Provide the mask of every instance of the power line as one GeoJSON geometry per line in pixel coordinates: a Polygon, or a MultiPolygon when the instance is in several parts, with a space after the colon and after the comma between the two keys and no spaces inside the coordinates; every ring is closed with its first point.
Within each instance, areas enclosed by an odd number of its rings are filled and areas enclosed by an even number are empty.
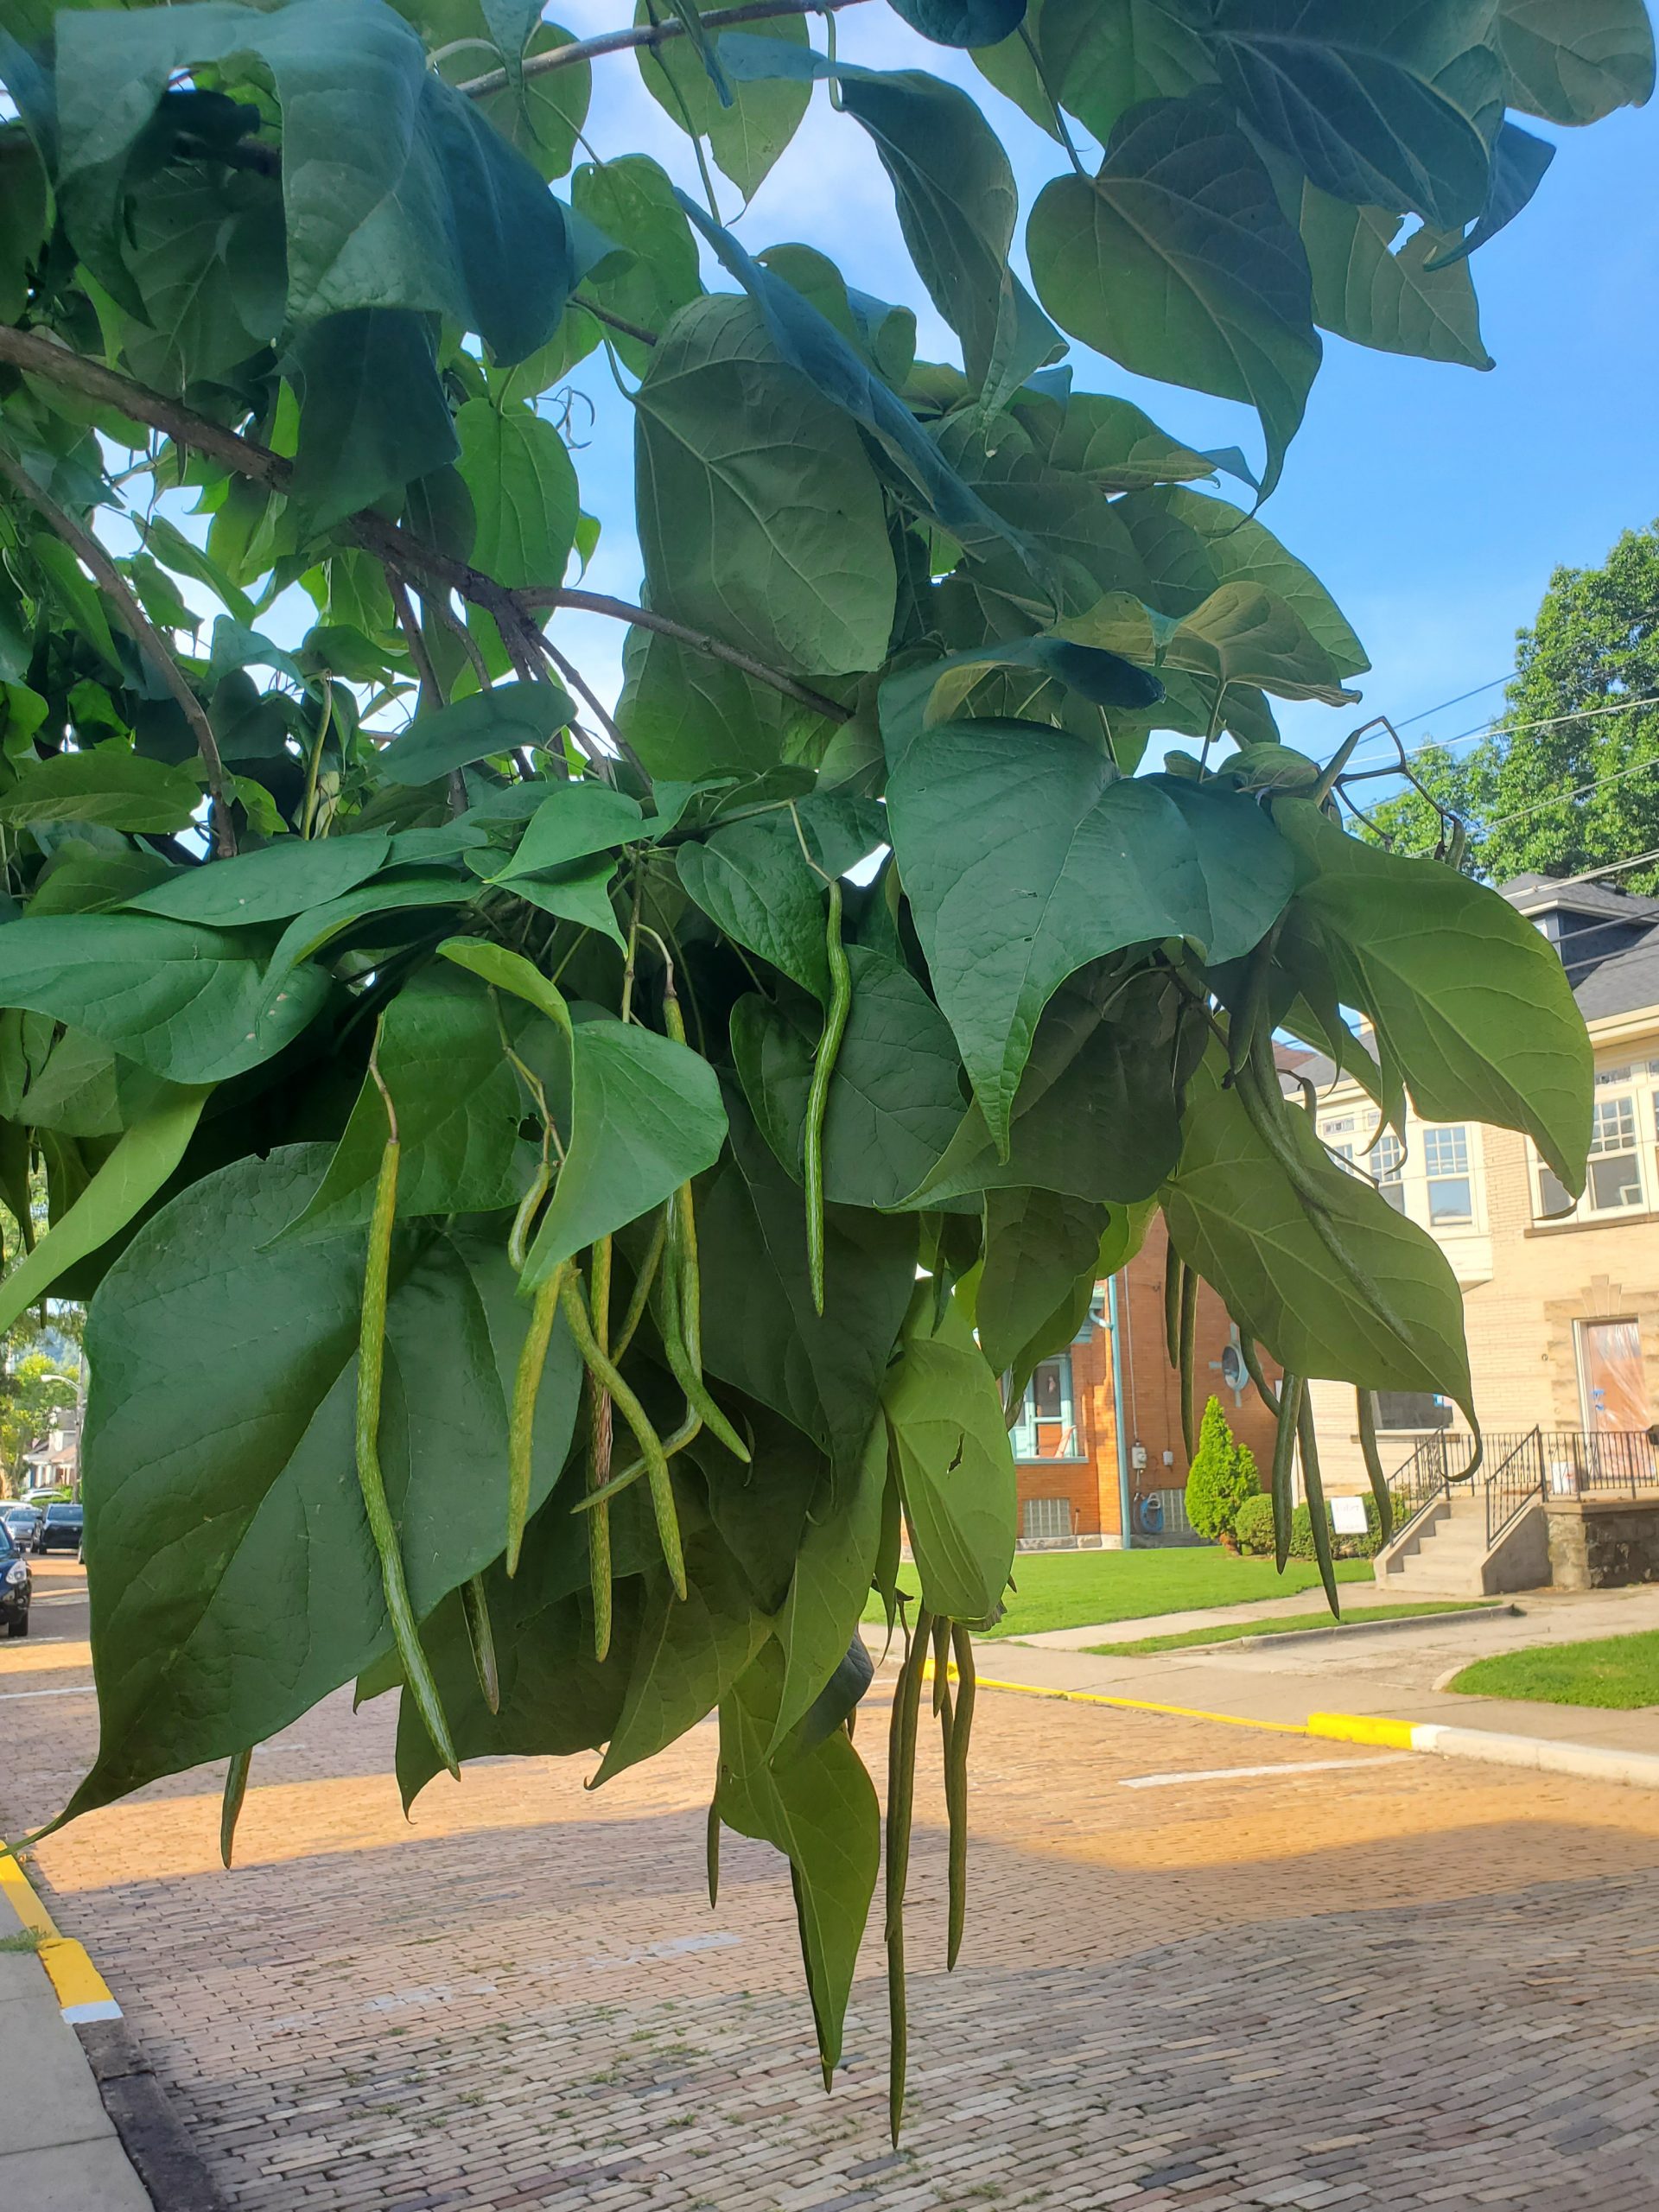
{"type": "Polygon", "coordinates": [[[1395,721],[1395,729],[1406,728],[1466,701],[1485,691],[1512,680],[1516,671],[1511,669],[1501,675],[1464,693],[1408,717],[1395,721]]]}
{"type": "Polygon", "coordinates": [[[1659,754],[1646,760],[1585,784],[1572,791],[1537,801],[1480,825],[1483,835],[1539,811],[1573,802],[1598,790],[1608,787],[1659,767],[1659,754]]]}

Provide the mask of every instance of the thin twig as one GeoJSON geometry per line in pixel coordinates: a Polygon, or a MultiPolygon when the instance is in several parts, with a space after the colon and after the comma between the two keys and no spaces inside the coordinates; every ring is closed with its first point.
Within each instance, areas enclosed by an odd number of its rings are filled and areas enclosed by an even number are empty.
{"type": "Polygon", "coordinates": [[[638,760],[613,717],[576,666],[542,632],[537,638],[541,648],[570,687],[587,703],[619,755],[638,766],[638,760]]]}
{"type": "Polygon", "coordinates": [[[749,655],[686,625],[610,595],[574,588],[531,587],[516,592],[515,597],[523,606],[570,609],[599,613],[645,628],[722,661],[829,719],[840,722],[850,720],[852,710],[779,671],[770,669],[749,655]]]}
{"type": "Polygon", "coordinates": [[[424,599],[425,607],[459,641],[469,661],[481,691],[492,689],[493,678],[478,643],[465,622],[454,613],[443,593],[435,593],[424,599]]]}
{"type": "MultiPolygon", "coordinates": [[[[620,51],[657,45],[686,35],[683,24],[674,22],[609,33],[524,57],[521,64],[522,75],[528,79],[620,51]]],[[[747,3],[703,13],[703,29],[712,31],[784,16],[824,13],[859,3],[859,0],[747,0],[747,3]]],[[[456,90],[478,98],[506,89],[511,81],[504,68],[459,84],[456,90]]]]}
{"type": "Polygon", "coordinates": [[[50,528],[89,570],[116,607],[139,651],[148,658],[183,713],[201,754],[211,803],[215,849],[220,857],[234,857],[237,848],[221,755],[205,707],[186,677],[169,646],[145,614],[105,550],[37,485],[10,452],[0,447],[0,479],[41,514],[50,528]]]}
{"type": "MultiPolygon", "coordinates": [[[[421,686],[416,705],[417,714],[422,697],[435,709],[447,703],[447,694],[436,674],[404,579],[389,565],[384,571],[395,612],[421,686]]],[[[464,776],[460,767],[450,770],[447,781],[451,815],[458,817],[467,810],[468,802],[464,776]]]]}
{"type": "Polygon", "coordinates": [[[598,321],[621,334],[650,347],[654,347],[658,341],[658,334],[619,315],[580,292],[570,294],[569,304],[587,313],[598,321]]]}

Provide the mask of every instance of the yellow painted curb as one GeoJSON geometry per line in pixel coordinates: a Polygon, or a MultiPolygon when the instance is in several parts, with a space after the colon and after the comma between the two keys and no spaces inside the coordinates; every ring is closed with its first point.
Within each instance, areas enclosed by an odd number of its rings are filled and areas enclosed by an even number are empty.
{"type": "Polygon", "coordinates": [[[37,1955],[54,1986],[64,2019],[73,2024],[122,2018],[121,2009],[79,1942],[63,1936],[13,1854],[0,1848],[0,1892],[25,1927],[41,1939],[37,1955]]]}
{"type": "Polygon", "coordinates": [[[1309,1714],[1306,1732],[1308,1735],[1343,1741],[1405,1750],[1415,1749],[1414,1724],[1384,1717],[1318,1713],[1309,1714]]]}
{"type": "MultiPolygon", "coordinates": [[[[1311,1732],[1298,1724],[1280,1723],[1151,1701],[1006,1681],[977,1675],[977,1688],[1107,1707],[1144,1712],[1219,1723],[1265,1732],[1302,1735],[1311,1732]]],[[[925,1669],[925,1679],[931,1679],[933,1671],[931,1661],[925,1669]]],[[[957,1671],[953,1665],[950,1671],[954,1680],[957,1671]]]]}

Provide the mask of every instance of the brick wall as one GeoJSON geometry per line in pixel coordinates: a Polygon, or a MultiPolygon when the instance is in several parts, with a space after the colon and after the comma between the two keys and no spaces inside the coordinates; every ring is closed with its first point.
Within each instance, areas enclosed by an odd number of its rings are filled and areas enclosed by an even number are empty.
{"type": "MultiPolygon", "coordinates": [[[[1123,1384],[1122,1415],[1126,1441],[1145,1446],[1147,1465],[1130,1474],[1131,1497],[1184,1485],[1187,1465],[1181,1432],[1179,1381],[1166,1363],[1163,1291],[1167,1237],[1159,1216],[1141,1253],[1117,1281],[1117,1312],[1123,1384]]],[[[1073,1534],[1122,1541],[1117,1414],[1114,1401],[1111,1329],[1098,1325],[1071,1346],[1074,1402],[1083,1458],[1020,1462],[1019,1495],[1022,1510],[1028,1498],[1065,1498],[1071,1509],[1073,1534]]],[[[1271,1465],[1274,1424],[1248,1383],[1241,1393],[1228,1386],[1220,1371],[1224,1351],[1234,1339],[1234,1330],[1220,1300],[1206,1284],[1200,1288],[1195,1332],[1196,1400],[1200,1415],[1207,1395],[1217,1395],[1235,1434],[1253,1450],[1265,1481],[1271,1465]]]]}

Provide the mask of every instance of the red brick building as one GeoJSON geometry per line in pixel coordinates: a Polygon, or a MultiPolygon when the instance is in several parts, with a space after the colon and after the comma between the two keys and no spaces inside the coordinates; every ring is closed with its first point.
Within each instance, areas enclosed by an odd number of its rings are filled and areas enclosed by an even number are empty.
{"type": "MultiPolygon", "coordinates": [[[[1122,1546],[1127,1510],[1130,1544],[1179,1540],[1187,1533],[1181,1497],[1186,1474],[1177,1377],[1168,1366],[1165,1345],[1163,1286],[1167,1239],[1159,1216],[1142,1249],[1125,1270],[1099,1285],[1090,1316],[1071,1347],[1038,1369],[1012,1433],[1018,1469],[1021,1541],[1122,1546]]],[[[1254,1451],[1265,1477],[1271,1462],[1274,1426],[1242,1370],[1234,1325],[1208,1286],[1200,1288],[1195,1341],[1198,1404],[1211,1392],[1218,1397],[1235,1433],[1254,1451]]]]}

